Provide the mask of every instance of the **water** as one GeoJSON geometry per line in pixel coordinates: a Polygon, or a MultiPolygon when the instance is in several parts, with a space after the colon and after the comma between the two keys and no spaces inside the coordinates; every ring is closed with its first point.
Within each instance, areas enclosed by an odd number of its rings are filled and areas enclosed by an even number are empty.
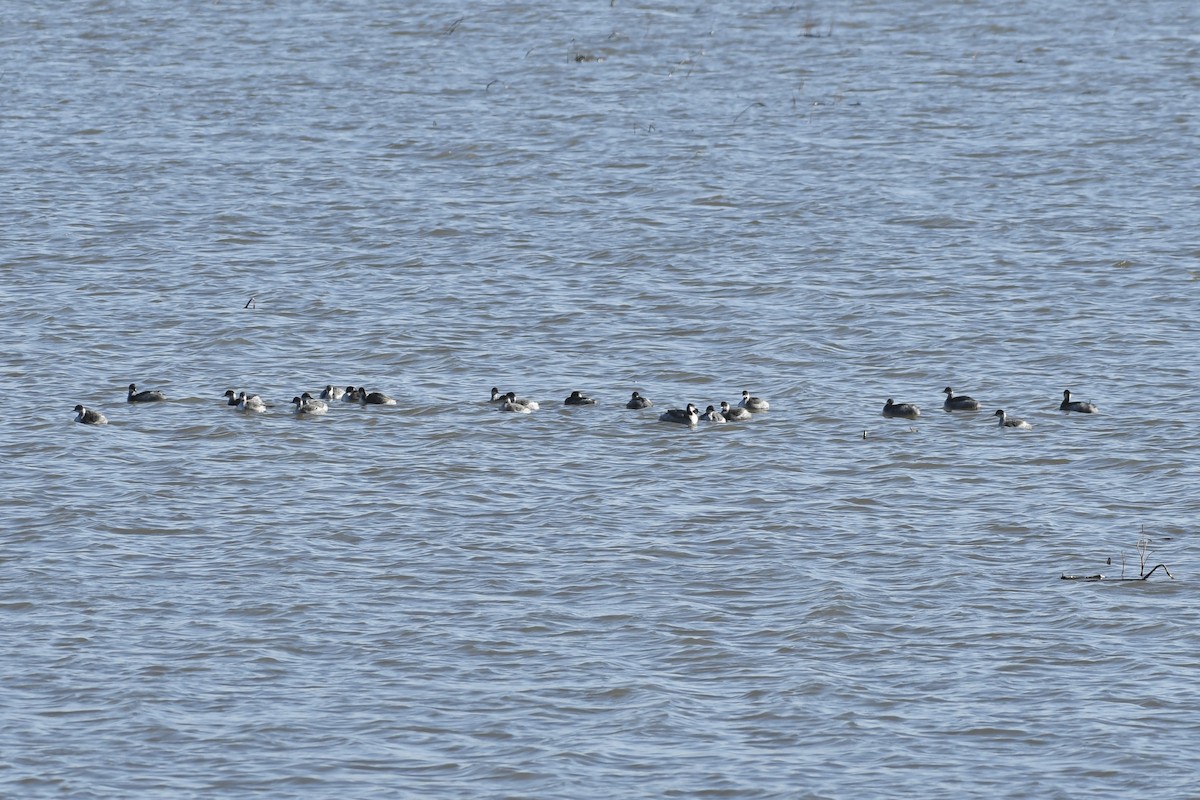
{"type": "Polygon", "coordinates": [[[1190,412],[1197,377],[1196,96],[1198,10],[1191,3],[949,3],[461,5],[203,2],[172,10],[141,2],[24,3],[0,21],[1,308],[8,398],[4,445],[0,796],[581,797],[1074,797],[1114,791],[1166,797],[1195,795],[1200,736],[1193,524],[1198,461],[1190,412]],[[771,399],[772,409],[748,423],[692,430],[655,421],[663,407],[734,401],[744,388],[771,399]],[[367,385],[398,397],[397,407],[336,407],[322,419],[292,419],[287,400],[330,383],[367,385]],[[1064,583],[1061,572],[1136,576],[1140,536],[1173,573],[1134,583],[1064,583]],[[501,414],[485,399],[493,385],[542,401],[535,415],[501,414]],[[226,388],[262,393],[273,412],[247,418],[222,404],[226,388]],[[983,400],[983,414],[949,416],[939,410],[944,385],[983,400]],[[916,424],[878,416],[887,396],[924,407],[916,424]],[[1098,416],[1058,414],[1062,389],[1102,406],[1098,416]],[[168,392],[167,404],[126,405],[128,382],[168,392]],[[990,412],[1001,407],[1034,423],[1031,431],[999,431],[990,412]],[[104,429],[73,424],[76,402],[106,413],[104,429]],[[572,388],[600,397],[597,408],[562,408],[572,388]],[[633,389],[657,401],[649,412],[622,408],[633,389]]]}

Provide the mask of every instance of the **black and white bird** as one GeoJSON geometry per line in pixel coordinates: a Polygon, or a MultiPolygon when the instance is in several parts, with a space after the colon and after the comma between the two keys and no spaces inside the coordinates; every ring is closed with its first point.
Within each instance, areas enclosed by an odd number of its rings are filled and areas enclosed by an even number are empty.
{"type": "Polygon", "coordinates": [[[980,408],[980,404],[977,400],[965,395],[955,396],[951,387],[947,386],[943,391],[947,396],[943,406],[944,410],[948,411],[978,411],[980,408]]]}
{"type": "Polygon", "coordinates": [[[750,420],[752,416],[751,412],[745,408],[740,406],[736,407],[731,407],[727,401],[721,401],[720,405],[721,413],[727,421],[733,422],[750,420]]]}
{"type": "Polygon", "coordinates": [[[248,395],[243,391],[238,395],[237,402],[237,408],[241,411],[248,412],[261,413],[266,411],[266,405],[260,395],[248,395]]]}
{"type": "Polygon", "coordinates": [[[882,411],[882,416],[889,418],[899,418],[913,420],[917,419],[920,415],[920,410],[916,405],[909,403],[895,403],[892,398],[888,398],[882,411]]]}
{"type": "Polygon", "coordinates": [[[99,425],[107,424],[107,420],[103,414],[97,411],[88,409],[81,404],[77,404],[74,409],[76,413],[75,421],[82,424],[99,425]]]}
{"type": "Polygon", "coordinates": [[[573,390],[569,396],[564,401],[564,405],[574,405],[578,406],[583,405],[593,405],[597,403],[596,399],[583,395],[579,390],[573,390]]]}
{"type": "Polygon", "coordinates": [[[738,406],[744,408],[751,412],[761,412],[769,410],[769,402],[762,398],[758,397],[752,397],[748,391],[744,390],[742,394],[742,398],[738,406]]]}
{"type": "Polygon", "coordinates": [[[363,387],[359,387],[356,391],[360,402],[364,405],[396,405],[396,401],[385,393],[376,391],[368,391],[363,387]]]}
{"type": "Polygon", "coordinates": [[[641,409],[648,408],[653,406],[653,402],[649,399],[640,395],[637,391],[633,391],[630,399],[626,404],[626,409],[641,409]]]}
{"type": "Polygon", "coordinates": [[[662,413],[659,417],[660,421],[683,424],[694,426],[698,423],[699,416],[697,407],[689,402],[685,409],[670,409],[662,413]]]}
{"type": "MultiPolygon", "coordinates": [[[[508,405],[519,406],[528,409],[529,412],[539,410],[540,406],[536,401],[525,399],[517,399],[515,392],[510,391],[504,397],[504,405],[508,405]]],[[[516,410],[514,409],[505,409],[508,410],[516,410]]]]}
{"type": "Polygon", "coordinates": [[[1071,392],[1068,388],[1063,391],[1063,400],[1059,408],[1060,410],[1081,413],[1098,413],[1099,409],[1096,405],[1090,402],[1071,400],[1071,392]]]}
{"type": "Polygon", "coordinates": [[[716,410],[713,405],[708,405],[705,411],[700,418],[703,420],[714,423],[726,423],[727,421],[723,414],[717,411],[716,410]]]}
{"type": "Polygon", "coordinates": [[[312,398],[308,392],[304,392],[302,396],[294,397],[291,402],[296,406],[293,412],[300,416],[311,415],[321,415],[327,413],[328,409],[327,403],[321,400],[312,398]]]}
{"type": "Polygon", "coordinates": [[[161,391],[153,390],[138,391],[135,383],[130,383],[128,389],[127,402],[148,402],[163,401],[167,399],[165,394],[161,391]]]}
{"type": "Polygon", "coordinates": [[[531,414],[534,408],[515,399],[511,400],[506,398],[499,406],[501,411],[514,413],[531,414]]]}
{"type": "Polygon", "coordinates": [[[1004,410],[1000,409],[995,412],[994,416],[999,417],[999,426],[1003,428],[1008,428],[1029,429],[1033,426],[1025,420],[1007,416],[1004,410]]]}

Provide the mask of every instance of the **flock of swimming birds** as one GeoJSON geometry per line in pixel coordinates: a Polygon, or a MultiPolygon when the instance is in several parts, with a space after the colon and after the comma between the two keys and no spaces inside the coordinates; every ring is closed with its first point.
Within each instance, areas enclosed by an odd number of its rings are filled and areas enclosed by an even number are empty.
{"type": "MultiPolygon", "coordinates": [[[[726,401],[721,401],[719,412],[714,405],[708,405],[702,414],[694,404],[688,403],[684,409],[668,409],[659,416],[660,421],[696,426],[700,420],[716,423],[748,420],[755,413],[769,410],[769,401],[750,395],[749,391],[743,391],[742,398],[737,407],[733,407],[726,401]]],[[[494,386],[491,391],[491,402],[498,404],[501,411],[528,414],[539,409],[540,405],[535,401],[517,398],[514,392],[502,393],[494,386]]],[[[598,401],[575,390],[563,401],[564,405],[574,406],[595,405],[598,401]]],[[[626,409],[642,409],[654,407],[651,400],[634,391],[625,405],[626,409]]]]}
{"type": "MultiPolygon", "coordinates": [[[[769,402],[744,390],[737,407],[721,400],[719,408],[710,404],[702,414],[696,405],[688,403],[684,409],[670,408],[659,415],[659,421],[694,426],[703,421],[716,424],[749,420],[754,414],[768,411],[769,402]]],[[[293,413],[299,416],[316,416],[329,412],[329,402],[354,403],[360,405],[396,405],[396,401],[385,393],[351,385],[342,390],[330,384],[315,398],[308,391],[292,398],[293,413]]],[[[539,410],[540,404],[536,401],[518,398],[515,392],[502,392],[493,386],[490,399],[501,411],[526,414],[539,410]]],[[[223,393],[227,404],[243,412],[260,413],[267,411],[267,405],[260,395],[230,390],[223,393]]],[[[945,387],[943,409],[948,412],[981,410],[980,402],[966,395],[955,395],[951,387],[945,387]]],[[[882,417],[915,420],[921,416],[920,407],[911,403],[897,403],[889,397],[882,410],[882,417]]],[[[136,403],[165,401],[167,397],[162,391],[138,389],[132,382],[128,387],[127,402],[136,403]]],[[[1063,400],[1059,407],[1061,411],[1094,414],[1100,410],[1094,403],[1072,400],[1071,390],[1063,390],[1063,400]]],[[[107,418],[100,412],[77,403],[74,409],[77,423],[95,425],[107,424],[107,418]]],[[[1002,408],[994,411],[1001,428],[1029,429],[1033,426],[1025,420],[1008,416],[1002,408]]],[[[567,406],[585,406],[598,404],[596,400],[575,389],[562,403],[567,406]]],[[[654,407],[651,400],[634,391],[625,405],[626,409],[644,409],[654,407]]]]}
{"type": "MultiPolygon", "coordinates": [[[[981,404],[973,398],[965,395],[955,395],[951,386],[942,390],[946,397],[942,408],[948,412],[965,411],[972,412],[981,410],[981,404]]],[[[883,417],[916,420],[920,415],[920,410],[916,405],[909,403],[896,403],[890,397],[886,402],[882,412],[883,417]]],[[[1072,400],[1070,389],[1064,389],[1063,399],[1059,407],[1059,411],[1094,414],[1099,412],[1098,406],[1090,402],[1072,400]]],[[[1025,420],[1008,416],[1004,409],[997,409],[993,415],[999,418],[998,425],[1002,428],[1029,429],[1033,426],[1025,420]]]]}
{"type": "MultiPolygon", "coordinates": [[[[326,414],[329,409],[329,401],[342,401],[364,405],[396,405],[396,401],[385,393],[367,390],[363,387],[347,386],[344,390],[328,384],[316,399],[308,391],[292,399],[293,412],[301,416],[326,414]]],[[[263,413],[269,409],[262,396],[255,394],[248,395],[245,391],[236,393],[230,388],[223,395],[228,405],[245,412],[263,413]]],[[[136,384],[132,383],[128,386],[127,403],[157,402],[167,400],[165,393],[155,390],[138,390],[136,384]]],[[[77,403],[74,409],[76,414],[75,421],[84,424],[100,425],[107,424],[107,418],[100,412],[77,403]]]]}

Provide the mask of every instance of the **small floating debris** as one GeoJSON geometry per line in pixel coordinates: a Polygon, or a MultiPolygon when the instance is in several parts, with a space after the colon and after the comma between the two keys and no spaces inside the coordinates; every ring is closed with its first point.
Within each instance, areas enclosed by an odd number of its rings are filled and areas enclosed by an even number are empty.
{"type": "MultiPolygon", "coordinates": [[[[1135,581],[1145,581],[1156,571],[1161,568],[1170,579],[1174,579],[1167,566],[1161,563],[1154,566],[1147,571],[1146,564],[1150,542],[1149,538],[1145,537],[1143,528],[1143,536],[1135,543],[1139,554],[1139,577],[1125,577],[1124,554],[1121,555],[1121,573],[1119,577],[1107,576],[1103,574],[1087,575],[1069,575],[1065,573],[1059,574],[1062,580],[1089,582],[1112,581],[1120,582],[1135,581]]],[[[1112,565],[1112,557],[1105,560],[1108,565],[1112,565]]]]}

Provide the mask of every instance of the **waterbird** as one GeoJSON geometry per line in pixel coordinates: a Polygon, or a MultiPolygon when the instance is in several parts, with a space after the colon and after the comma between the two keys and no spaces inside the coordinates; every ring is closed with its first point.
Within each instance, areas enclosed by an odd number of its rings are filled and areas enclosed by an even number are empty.
{"type": "Polygon", "coordinates": [[[769,402],[762,398],[751,396],[747,389],[742,392],[742,399],[738,405],[752,412],[760,412],[769,410],[769,402]]]}
{"type": "Polygon", "coordinates": [[[528,405],[520,402],[514,399],[507,399],[507,397],[500,405],[500,410],[507,412],[530,414],[534,409],[528,405]]]}
{"type": "Polygon", "coordinates": [[[589,405],[596,404],[596,400],[586,396],[577,390],[573,390],[569,396],[564,401],[564,405],[589,405]]]}
{"type": "Polygon", "coordinates": [[[626,404],[626,409],[639,409],[648,408],[653,406],[653,402],[649,399],[640,395],[638,391],[633,391],[630,399],[626,404]]]}
{"type": "Polygon", "coordinates": [[[76,413],[75,421],[83,424],[100,425],[107,424],[107,420],[103,414],[97,411],[88,409],[81,404],[77,404],[74,409],[76,413]]]}
{"type": "Polygon", "coordinates": [[[1003,428],[1009,428],[1030,429],[1033,425],[1022,419],[1008,417],[1004,410],[998,408],[993,415],[999,418],[999,426],[1003,428]]]}
{"type": "Polygon", "coordinates": [[[888,398],[882,411],[882,415],[887,418],[917,419],[920,415],[920,410],[916,405],[909,403],[894,403],[893,398],[888,398]]]}
{"type": "Polygon", "coordinates": [[[721,401],[720,405],[721,413],[727,421],[735,422],[749,420],[752,416],[751,412],[745,408],[740,406],[736,407],[731,407],[727,401],[721,401]]]}
{"type": "Polygon", "coordinates": [[[713,405],[708,405],[705,411],[700,418],[706,421],[717,423],[726,423],[727,421],[723,415],[715,409],[713,405]]]}
{"type": "Polygon", "coordinates": [[[166,400],[166,396],[162,391],[152,390],[138,391],[135,383],[130,383],[128,389],[127,402],[150,402],[166,400]]]}
{"type": "Polygon", "coordinates": [[[297,415],[318,415],[325,414],[328,410],[328,406],[324,401],[312,398],[308,392],[304,392],[302,396],[297,397],[293,397],[292,402],[296,407],[294,411],[297,415]]]}
{"type": "Polygon", "coordinates": [[[954,396],[952,388],[948,386],[942,391],[947,395],[943,405],[944,410],[949,411],[976,411],[980,409],[980,403],[976,400],[966,395],[954,396]]]}
{"type": "Polygon", "coordinates": [[[1063,391],[1063,400],[1060,405],[1059,409],[1063,411],[1071,411],[1081,413],[1098,413],[1098,407],[1093,403],[1082,401],[1071,401],[1071,392],[1068,388],[1063,391]]]}
{"type": "Polygon", "coordinates": [[[525,399],[518,399],[512,390],[505,395],[505,403],[524,407],[529,409],[529,411],[537,411],[540,407],[536,401],[525,399]]]}
{"type": "Polygon", "coordinates": [[[266,411],[266,406],[260,395],[248,395],[244,390],[238,395],[237,407],[240,411],[261,413],[266,411]]]}
{"type": "Polygon", "coordinates": [[[386,405],[396,405],[396,401],[385,393],[376,391],[368,391],[363,387],[358,387],[357,392],[361,403],[365,405],[369,404],[386,405]]]}
{"type": "Polygon", "coordinates": [[[341,399],[345,393],[345,390],[335,387],[331,384],[328,384],[320,394],[320,399],[327,401],[341,399]]]}
{"type": "Polygon", "coordinates": [[[697,407],[689,402],[685,409],[670,409],[662,413],[659,417],[660,421],[684,424],[691,426],[696,426],[699,417],[697,407]]]}

